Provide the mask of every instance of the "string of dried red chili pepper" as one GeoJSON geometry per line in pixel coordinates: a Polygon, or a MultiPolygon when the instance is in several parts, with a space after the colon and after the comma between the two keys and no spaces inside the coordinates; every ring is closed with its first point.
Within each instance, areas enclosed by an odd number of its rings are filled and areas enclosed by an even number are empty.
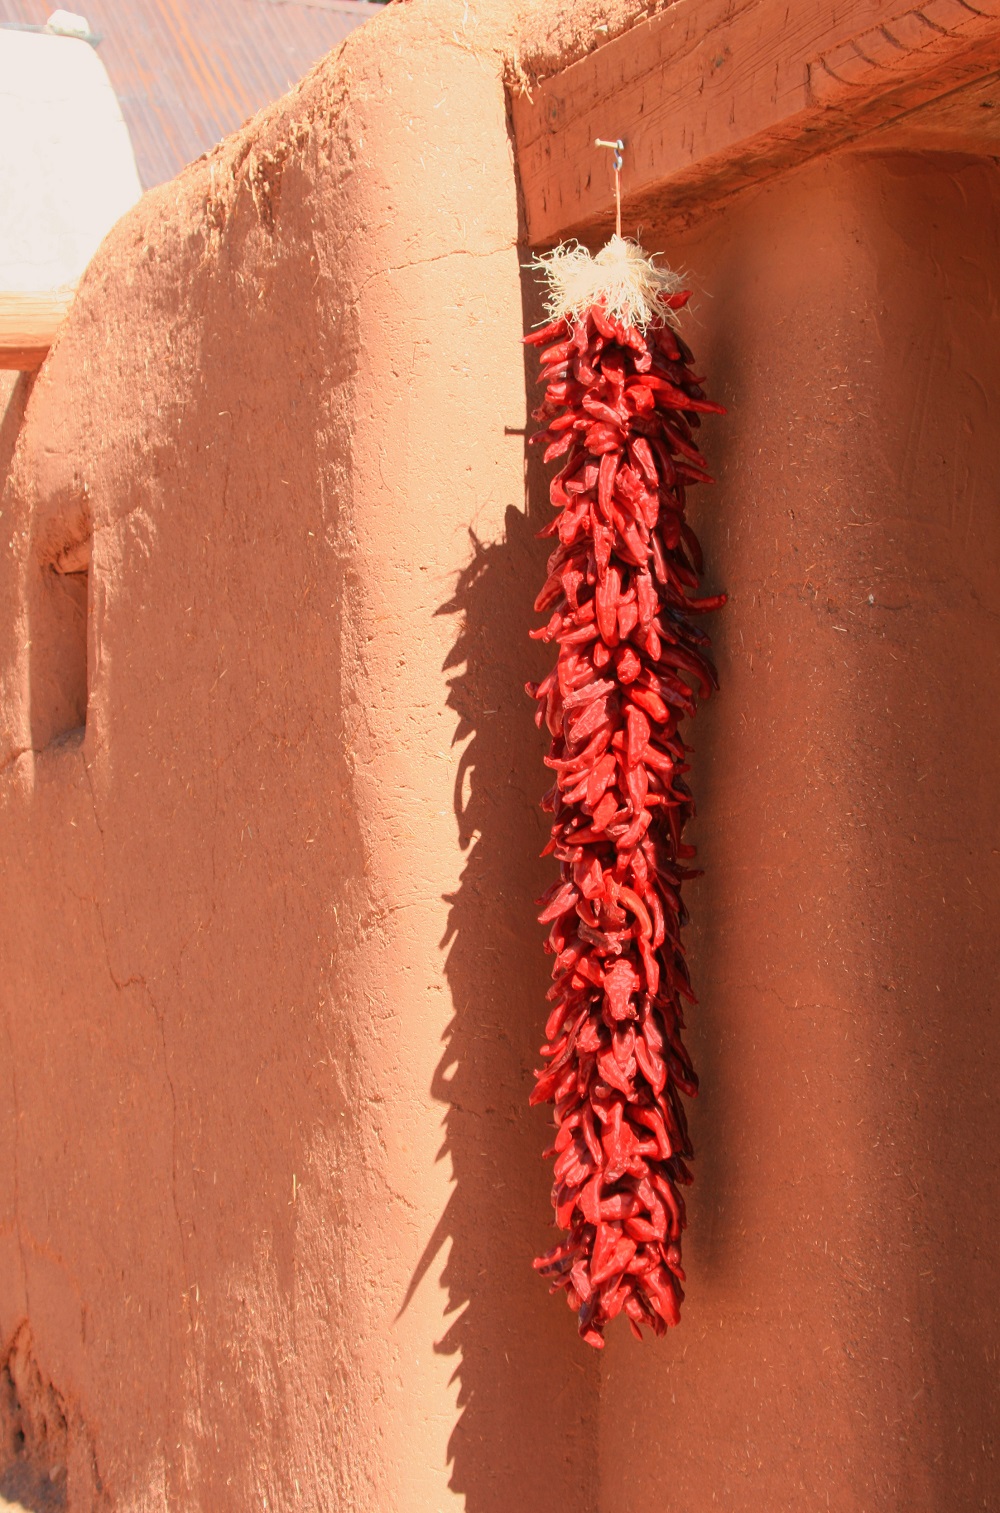
{"type": "MultiPolygon", "coordinates": [[[[687,1221],[679,1186],[690,1183],[691,1145],[680,1095],[696,1093],[697,1080],[682,1040],[682,998],[694,1002],[680,934],[687,917],[680,895],[694,849],[681,838],[693,808],[679,723],[717,683],[705,636],[689,617],[722,606],[726,596],[695,597],[703,558],[685,515],[685,488],[711,479],[692,436],[702,413],[725,413],[704,397],[687,346],[662,315],[644,333],[610,318],[598,302],[578,318],[560,318],[524,339],[534,345],[552,344],[541,355],[545,400],[534,416],[544,423],[545,460],[566,457],[549,491],[558,515],[542,534],[559,536],[535,608],[552,616],[533,636],[559,645],[557,665],[540,684],[527,686],[553,739],[549,758],[557,779],[542,805],[554,818],[547,850],[560,862],[560,876],[540,901],[555,961],[543,1058],[531,1101],[555,1103],[555,1221],[569,1235],[534,1264],[578,1313],[581,1337],[600,1348],[606,1323],[623,1311],[637,1337],[646,1323],[658,1334],[678,1322],[682,1292],[681,1233],[687,1221]]],[[[686,292],[662,299],[674,311],[687,302],[686,292]]]]}

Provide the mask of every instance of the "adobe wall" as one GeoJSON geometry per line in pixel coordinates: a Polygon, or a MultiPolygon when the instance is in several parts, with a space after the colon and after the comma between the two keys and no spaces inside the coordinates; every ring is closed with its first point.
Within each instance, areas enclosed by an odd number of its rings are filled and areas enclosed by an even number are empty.
{"type": "MultiPolygon", "coordinates": [[[[526,630],[540,550],[523,515],[525,397],[517,210],[499,53],[462,43],[462,6],[401,8],[359,34],[268,118],[137,208],[107,242],[32,396],[5,511],[3,670],[4,843],[0,871],[5,1028],[0,1333],[57,1394],[68,1422],[71,1509],[400,1509],[585,1503],[593,1497],[596,1367],[529,1270],[549,1226],[542,1121],[525,1112],[546,973],[530,900],[541,890],[540,753],[523,692],[526,630]],[[85,735],[76,598],[48,564],[92,531],[85,735]]],[[[64,1458],[58,1423],[36,1450],[45,1469],[64,1458]]]]}
{"type": "Polygon", "coordinates": [[[993,1166],[990,912],[996,901],[994,728],[985,670],[996,663],[994,462],[986,421],[998,357],[980,325],[996,265],[992,167],[841,160],[783,181],[668,248],[704,288],[691,338],[732,414],[709,437],[723,484],[697,509],[713,577],[734,595],[715,627],[725,682],[695,733],[704,881],[692,888],[695,1049],[703,1079],[685,1321],[668,1340],[588,1352],[529,1266],[549,1235],[544,1113],[526,1113],[548,973],[531,902],[543,887],[540,746],[521,688],[546,657],[526,639],[544,555],[545,484],[525,463],[526,383],[519,335],[537,312],[527,283],[502,77],[518,62],[567,61],[602,38],[604,7],[489,6],[412,0],[356,33],[289,98],[126,217],[96,257],[67,327],[32,390],[2,513],[0,956],[5,1047],[0,1062],[0,1341],[9,1352],[6,1416],[41,1476],[67,1463],[70,1511],[241,1513],[250,1508],[388,1513],[748,1508],[974,1508],[989,1502],[990,1188],[993,1166]]]}
{"type": "Polygon", "coordinates": [[[723,689],[693,723],[701,880],[690,888],[692,974],[701,1000],[688,1036],[703,1084],[691,1121],[698,1155],[684,1251],[690,1287],[682,1325],[661,1348],[643,1350],[609,1330],[601,1390],[601,1513],[766,1509],[969,1511],[997,1505],[996,1190],[1000,1144],[997,908],[1000,904],[1000,722],[995,689],[1000,660],[1000,466],[992,423],[1000,381],[1000,341],[994,320],[1000,263],[1000,174],[993,159],[844,153],[745,196],[669,246],[702,291],[690,340],[731,415],[705,433],[718,488],[700,492],[692,511],[715,582],[733,595],[712,626],[723,689]],[[656,1434],[646,1435],[650,1402],[660,1409],[656,1434]]]}

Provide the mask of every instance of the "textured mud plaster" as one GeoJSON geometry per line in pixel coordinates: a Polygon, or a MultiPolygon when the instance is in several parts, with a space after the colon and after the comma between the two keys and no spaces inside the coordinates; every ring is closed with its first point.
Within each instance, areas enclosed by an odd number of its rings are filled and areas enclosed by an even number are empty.
{"type": "Polygon", "coordinates": [[[995,162],[917,154],[827,159],[737,203],[671,249],[703,288],[693,340],[731,415],[707,439],[720,489],[694,509],[707,560],[733,598],[714,628],[723,694],[700,714],[694,734],[701,881],[692,890],[691,971],[701,999],[689,1040],[703,1086],[691,1120],[698,1156],[684,1256],[690,1280],[683,1325],[662,1350],[642,1352],[609,1337],[601,1391],[601,1513],[634,1513],[669,1496],[670,1513],[762,1509],[966,1513],[997,1505],[996,1181],[1000,1145],[997,910],[1000,896],[997,670],[1000,666],[1000,466],[994,441],[1000,353],[995,322],[1000,236],[995,162]],[[649,1434],[650,1403],[664,1410],[649,1434]]]}
{"type": "Polygon", "coordinates": [[[712,435],[722,487],[696,523],[732,606],[717,628],[725,691],[696,738],[705,881],[693,890],[693,971],[703,1002],[691,1037],[703,1077],[685,1326],[656,1350],[609,1342],[598,1431],[596,1366],[528,1268],[549,1237],[543,1121],[524,1112],[547,975],[529,902],[543,889],[540,748],[519,688],[545,661],[525,637],[543,561],[544,492],[525,468],[522,260],[503,80],[573,59],[640,10],[411,1],[370,22],[279,105],[129,214],[104,245],[30,397],[0,515],[0,1361],[20,1351],[94,1460],[68,1500],[72,1513],[244,1513],[248,1509],[496,1513],[562,1510],[708,1509],[969,1510],[996,1503],[993,1445],[995,1100],[996,710],[997,483],[989,396],[995,392],[995,167],[915,159],[819,166],[738,205],[672,252],[707,288],[691,335],[734,417],[712,435]],[[70,629],[52,577],[88,560],[84,711],[63,677],[70,629]]]}
{"type": "Polygon", "coordinates": [[[545,969],[528,900],[543,888],[535,801],[545,778],[520,689],[537,668],[525,636],[543,551],[525,514],[521,259],[504,85],[515,13],[446,3],[394,7],[332,55],[296,92],[178,180],[147,196],[104,243],[30,399],[2,509],[0,958],[3,962],[0,1151],[0,1339],[30,1327],[34,1361],[90,1437],[99,1480],[72,1495],[71,1510],[492,1509],[594,1506],[595,1375],[529,1269],[548,1232],[541,1126],[524,1112],[545,969]],[[65,555],[89,565],[85,712],[60,683],[67,626],[52,574],[65,555]]]}

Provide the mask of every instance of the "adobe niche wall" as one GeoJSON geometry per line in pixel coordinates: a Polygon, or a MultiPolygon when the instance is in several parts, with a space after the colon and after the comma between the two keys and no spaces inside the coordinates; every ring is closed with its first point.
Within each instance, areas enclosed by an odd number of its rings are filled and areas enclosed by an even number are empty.
{"type": "Polygon", "coordinates": [[[718,487],[696,492],[692,513],[712,578],[732,599],[712,625],[723,689],[693,725],[696,838],[706,877],[690,888],[692,975],[700,1000],[689,1035],[703,1087],[691,1119],[698,1153],[685,1253],[690,1285],[682,1327],[652,1349],[609,1331],[601,1396],[601,1513],[635,1513],[667,1495],[672,1513],[722,1509],[971,1510],[996,1503],[996,1191],[999,1139],[996,915],[1000,897],[997,669],[1000,665],[1000,462],[994,441],[1000,342],[995,320],[1000,262],[1000,169],[991,158],[893,150],[826,157],[712,211],[684,233],[664,224],[643,227],[646,245],[663,248],[700,288],[687,331],[711,388],[731,413],[704,433],[718,487]]]}
{"type": "Polygon", "coordinates": [[[540,751],[522,687],[532,668],[530,586],[546,552],[524,515],[524,375],[517,205],[500,68],[451,42],[461,6],[391,7],[244,134],[139,204],[104,244],[31,394],[5,501],[0,583],[13,610],[0,626],[4,840],[0,848],[2,1160],[0,1164],[0,1341],[5,1349],[28,1321],[37,1369],[86,1425],[100,1482],[66,1496],[72,1513],[121,1510],[390,1509],[592,1506],[597,1369],[529,1266],[549,1230],[544,1140],[526,1105],[547,972],[531,901],[541,890],[540,751]],[[90,676],[83,738],[75,703],[49,699],[50,729],[34,723],[63,659],[38,580],[90,532],[90,676]],[[42,529],[54,508],[59,541],[42,529]]]}

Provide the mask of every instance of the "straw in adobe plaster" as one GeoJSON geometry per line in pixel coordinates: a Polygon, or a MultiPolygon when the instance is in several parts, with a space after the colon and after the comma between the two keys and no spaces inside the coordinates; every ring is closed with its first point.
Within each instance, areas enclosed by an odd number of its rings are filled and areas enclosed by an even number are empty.
{"type": "Polygon", "coordinates": [[[582,1339],[601,1348],[605,1324],[623,1311],[637,1337],[646,1324],[658,1334],[679,1321],[682,1292],[681,1239],[691,1148],[681,1096],[696,1093],[697,1079],[682,1040],[684,999],[694,1002],[680,934],[686,916],[680,893],[694,850],[681,839],[693,808],[679,723],[718,682],[695,616],[722,606],[726,597],[697,598],[701,551],[685,516],[685,489],[710,479],[693,436],[703,413],[725,413],[705,397],[675,322],[689,295],[677,277],[619,231],[595,257],[579,246],[563,246],[538,261],[550,285],[549,325],[524,339],[540,347],[545,398],[536,412],[546,459],[564,458],[549,493],[558,515],[543,533],[558,538],[535,609],[551,617],[533,636],[558,645],[556,666],[540,684],[527,686],[553,739],[547,762],[557,778],[542,804],[554,817],[547,851],[558,859],[561,873],[541,901],[554,966],[545,1044],[532,1102],[553,1102],[556,1131],[553,1205],[564,1238],[534,1264],[577,1312],[582,1339]]]}

